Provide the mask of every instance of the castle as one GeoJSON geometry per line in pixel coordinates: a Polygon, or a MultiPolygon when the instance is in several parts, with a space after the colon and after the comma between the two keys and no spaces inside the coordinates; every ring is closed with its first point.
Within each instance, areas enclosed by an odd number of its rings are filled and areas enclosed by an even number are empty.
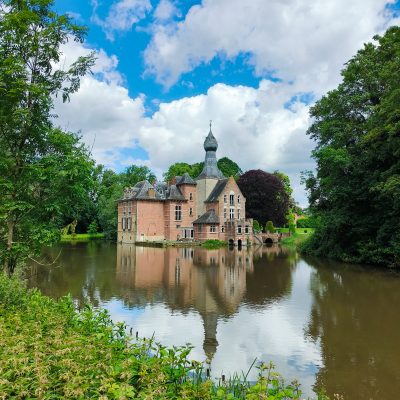
{"type": "Polygon", "coordinates": [[[206,152],[204,167],[198,178],[193,179],[186,173],[182,176],[178,176],[170,183],[155,183],[154,185],[147,181],[142,181],[124,191],[123,198],[118,201],[118,242],[124,243],[172,241],[205,241],[211,239],[223,240],[238,246],[246,245],[252,241],[252,219],[245,219],[246,211],[246,200],[233,177],[225,177],[218,168],[216,154],[218,143],[211,130],[210,124],[210,130],[204,142],[204,148],[206,152]]]}

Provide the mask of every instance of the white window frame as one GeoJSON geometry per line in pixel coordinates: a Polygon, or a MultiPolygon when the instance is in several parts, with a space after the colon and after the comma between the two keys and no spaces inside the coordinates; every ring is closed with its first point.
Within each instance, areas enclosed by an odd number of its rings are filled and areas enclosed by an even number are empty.
{"type": "Polygon", "coordinates": [[[182,206],[180,205],[175,205],[175,221],[181,221],[182,219],[182,206]]]}

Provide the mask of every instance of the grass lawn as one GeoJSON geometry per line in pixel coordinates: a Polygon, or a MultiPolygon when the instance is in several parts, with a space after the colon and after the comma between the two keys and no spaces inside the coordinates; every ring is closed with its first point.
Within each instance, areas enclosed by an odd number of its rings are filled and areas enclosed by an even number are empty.
{"type": "MultiPolygon", "coordinates": [[[[296,234],[307,234],[312,233],[314,232],[314,228],[296,228],[296,234]]],[[[279,232],[284,233],[289,233],[289,228],[276,228],[276,232],[279,233],[279,232]]]]}
{"type": "Polygon", "coordinates": [[[93,234],[78,234],[72,235],[70,234],[61,236],[61,241],[86,241],[100,239],[104,239],[105,237],[106,236],[102,233],[97,233],[93,234]]]}
{"type": "Polygon", "coordinates": [[[298,247],[299,246],[303,243],[312,235],[313,231],[313,229],[307,228],[307,233],[305,233],[303,228],[300,229],[298,227],[293,235],[286,237],[281,240],[281,244],[288,246],[294,247],[298,247]],[[298,228],[300,231],[299,233],[298,228]]]}

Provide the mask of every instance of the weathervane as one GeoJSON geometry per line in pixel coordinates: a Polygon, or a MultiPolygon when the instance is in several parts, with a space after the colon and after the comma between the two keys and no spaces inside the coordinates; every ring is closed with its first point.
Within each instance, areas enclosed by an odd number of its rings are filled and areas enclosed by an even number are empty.
{"type": "Polygon", "coordinates": [[[211,130],[212,124],[212,120],[210,120],[210,132],[211,130]]]}

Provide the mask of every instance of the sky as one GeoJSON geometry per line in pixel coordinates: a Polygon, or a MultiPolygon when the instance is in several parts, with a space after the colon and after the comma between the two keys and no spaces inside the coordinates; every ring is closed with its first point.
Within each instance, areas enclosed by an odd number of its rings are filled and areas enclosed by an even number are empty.
{"type": "Polygon", "coordinates": [[[279,170],[289,175],[294,191],[294,199],[303,207],[307,205],[306,193],[300,183],[300,172],[315,168],[311,155],[314,144],[305,133],[310,124],[309,108],[328,91],[333,89],[341,82],[340,72],[346,62],[376,34],[382,34],[389,26],[400,25],[400,0],[107,0],[55,0],[55,8],[60,13],[68,13],[75,22],[88,27],[88,35],[84,44],[71,41],[62,47],[61,64],[66,67],[78,57],[96,51],[97,60],[92,73],[82,79],[80,88],[65,105],[56,99],[57,124],[63,128],[81,135],[97,162],[120,172],[130,164],[147,165],[160,179],[170,164],[177,162],[195,163],[204,160],[203,144],[211,120],[214,134],[219,142],[218,157],[228,157],[238,163],[243,170],[262,169],[271,172],[279,170]]]}

